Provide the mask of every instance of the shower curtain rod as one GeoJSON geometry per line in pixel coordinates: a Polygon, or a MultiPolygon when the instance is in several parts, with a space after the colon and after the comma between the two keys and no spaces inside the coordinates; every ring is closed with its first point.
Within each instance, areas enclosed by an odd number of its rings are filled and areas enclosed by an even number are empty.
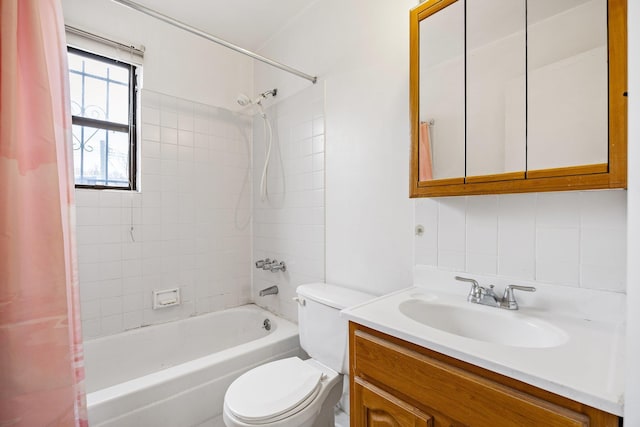
{"type": "Polygon", "coordinates": [[[84,38],[100,42],[100,43],[105,44],[120,50],[133,53],[140,57],[144,57],[144,46],[136,47],[132,45],[128,45],[108,39],[106,38],[80,29],[69,25],[65,25],[65,31],[70,34],[76,35],[84,38]]]}
{"type": "Polygon", "coordinates": [[[245,49],[186,24],[156,11],[129,0],[111,0],[115,2],[150,16],[169,24],[216,43],[257,60],[308,80],[315,84],[318,78],[302,72],[298,70],[245,49]]]}

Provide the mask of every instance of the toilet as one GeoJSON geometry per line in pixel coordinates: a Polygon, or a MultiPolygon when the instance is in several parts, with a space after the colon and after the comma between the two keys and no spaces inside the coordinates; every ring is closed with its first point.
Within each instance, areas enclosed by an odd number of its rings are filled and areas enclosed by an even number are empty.
{"type": "Polygon", "coordinates": [[[226,427],[247,427],[252,426],[275,427],[334,427],[334,409],[343,394],[343,376],[348,373],[348,325],[346,319],[340,318],[340,310],[372,299],[373,295],[322,283],[300,285],[297,290],[299,333],[301,346],[311,358],[306,360],[295,357],[270,362],[248,371],[234,381],[227,390],[224,401],[223,418],[226,427]]]}

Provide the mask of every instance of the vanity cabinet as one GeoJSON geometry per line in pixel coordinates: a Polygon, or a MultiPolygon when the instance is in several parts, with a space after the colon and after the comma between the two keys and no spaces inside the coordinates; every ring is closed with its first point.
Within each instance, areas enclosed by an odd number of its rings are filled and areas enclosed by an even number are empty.
{"type": "Polygon", "coordinates": [[[618,427],[620,419],[616,416],[532,386],[387,335],[350,321],[350,337],[351,427],[375,426],[492,427],[618,427]]]}

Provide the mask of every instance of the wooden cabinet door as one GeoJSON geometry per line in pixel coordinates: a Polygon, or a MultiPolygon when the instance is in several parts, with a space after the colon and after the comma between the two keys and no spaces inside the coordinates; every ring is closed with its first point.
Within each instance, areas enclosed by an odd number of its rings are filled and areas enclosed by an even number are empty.
{"type": "Polygon", "coordinates": [[[588,417],[581,413],[517,390],[488,378],[467,371],[363,331],[355,331],[353,352],[356,363],[355,376],[365,378],[372,383],[383,385],[386,389],[408,397],[433,411],[430,415],[437,418],[435,424],[440,427],[439,413],[464,425],[479,427],[589,427],[588,417]]]}
{"type": "Polygon", "coordinates": [[[432,427],[432,417],[422,412],[416,408],[363,380],[359,378],[354,378],[354,396],[356,412],[352,416],[351,427],[432,427]]]}
{"type": "Polygon", "coordinates": [[[376,426],[485,427],[618,427],[620,419],[616,416],[551,393],[541,394],[539,389],[529,385],[515,389],[516,381],[488,371],[482,373],[475,367],[351,322],[350,327],[350,371],[352,383],[351,427],[376,426]]]}

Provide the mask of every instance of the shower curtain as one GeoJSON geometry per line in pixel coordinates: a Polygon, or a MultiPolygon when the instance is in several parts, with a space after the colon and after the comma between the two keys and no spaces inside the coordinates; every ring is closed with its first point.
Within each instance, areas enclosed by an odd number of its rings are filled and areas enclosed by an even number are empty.
{"type": "Polygon", "coordinates": [[[429,134],[429,122],[421,122],[419,128],[419,181],[425,181],[433,179],[432,150],[429,134]]]}
{"type": "Polygon", "coordinates": [[[74,227],[73,184],[71,148],[71,124],[65,39],[60,0],[0,0],[0,426],[87,426],[84,387],[84,374],[78,298],[74,227]]]}

